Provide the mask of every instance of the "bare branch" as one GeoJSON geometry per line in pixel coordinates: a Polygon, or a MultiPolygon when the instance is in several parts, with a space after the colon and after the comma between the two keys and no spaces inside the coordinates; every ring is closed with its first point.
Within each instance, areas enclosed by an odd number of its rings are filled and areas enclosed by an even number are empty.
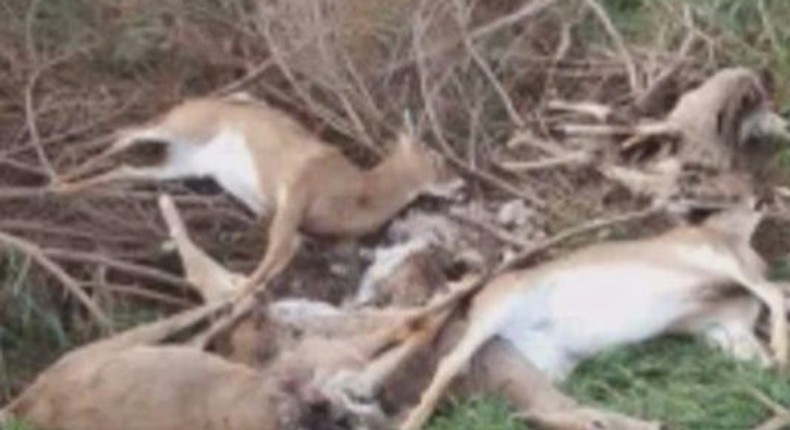
{"type": "Polygon", "coordinates": [[[29,256],[61,282],[61,284],[81,302],[93,317],[102,327],[105,331],[112,331],[113,324],[111,319],[105,314],[88,294],[84,290],[78,281],[73,278],[60,266],[48,258],[42,251],[38,245],[15,236],[0,232],[0,242],[8,246],[12,247],[29,256]]]}
{"type": "Polygon", "coordinates": [[[602,24],[614,43],[618,51],[624,66],[626,70],[633,97],[639,97],[642,92],[642,86],[638,75],[637,68],[622,36],[613,23],[605,9],[595,0],[583,0],[594,13],[602,24]]]}

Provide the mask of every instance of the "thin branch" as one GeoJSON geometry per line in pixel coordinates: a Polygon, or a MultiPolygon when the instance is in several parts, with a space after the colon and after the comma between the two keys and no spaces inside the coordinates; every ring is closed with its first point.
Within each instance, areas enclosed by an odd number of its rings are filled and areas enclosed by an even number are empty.
{"type": "Polygon", "coordinates": [[[632,95],[636,98],[640,96],[642,92],[642,86],[639,79],[636,66],[629,52],[626,44],[622,36],[614,25],[605,9],[595,0],[583,0],[594,13],[602,24],[612,40],[620,56],[627,73],[632,95]]]}
{"type": "Polygon", "coordinates": [[[24,198],[37,198],[44,197],[52,192],[47,187],[2,187],[0,190],[0,200],[8,200],[24,198]]]}
{"type": "Polygon", "coordinates": [[[78,54],[90,48],[94,45],[87,45],[74,50],[63,53],[48,61],[47,63],[37,66],[30,75],[26,84],[24,94],[24,100],[26,124],[30,139],[31,145],[34,149],[41,165],[51,180],[55,178],[57,174],[44,149],[42,139],[39,132],[37,122],[37,116],[35,102],[35,88],[42,74],[49,69],[69,60],[78,54]]]}
{"type": "Polygon", "coordinates": [[[183,307],[193,306],[195,302],[182,298],[176,297],[158,292],[153,290],[133,285],[120,285],[104,282],[100,283],[96,282],[88,282],[84,285],[93,289],[131,296],[153,301],[168,305],[183,307]]]}
{"type": "Polygon", "coordinates": [[[614,113],[614,109],[610,106],[595,102],[586,101],[578,102],[573,102],[559,99],[549,100],[546,107],[550,110],[566,112],[592,117],[601,122],[608,122],[614,113]]]}
{"type": "Polygon", "coordinates": [[[451,213],[453,212],[447,214],[448,217],[469,225],[482,231],[499,241],[508,245],[514,246],[521,249],[529,246],[529,242],[487,222],[483,221],[462,213],[451,213]]]}
{"type": "Polygon", "coordinates": [[[35,87],[41,72],[41,69],[36,69],[30,76],[25,88],[24,97],[26,124],[29,134],[31,144],[35,151],[38,159],[50,180],[56,177],[56,173],[42,145],[40,135],[37,124],[35,109],[34,93],[35,87]]]}
{"type": "Polygon", "coordinates": [[[496,76],[496,75],[489,65],[474,45],[466,27],[467,23],[464,15],[463,4],[460,0],[455,0],[457,20],[462,28],[464,46],[472,59],[491,84],[499,97],[511,121],[519,128],[525,128],[525,122],[520,116],[513,101],[496,76]]]}
{"type": "Polygon", "coordinates": [[[213,94],[217,96],[224,96],[239,91],[256,80],[271,68],[277,64],[274,59],[270,57],[260,62],[260,63],[250,70],[242,77],[223,86],[213,91],[213,94]]]}
{"type": "Polygon", "coordinates": [[[568,135],[607,136],[614,136],[633,135],[643,137],[667,135],[671,136],[679,133],[678,127],[674,124],[666,121],[647,121],[632,125],[596,124],[562,124],[555,127],[555,131],[568,135]]]}
{"type": "Polygon", "coordinates": [[[470,33],[470,38],[475,40],[500,31],[505,28],[512,26],[521,21],[539,14],[549,7],[555,4],[557,0],[534,0],[529,2],[516,11],[507,15],[503,16],[477,28],[470,33]]]}
{"type": "Polygon", "coordinates": [[[696,46],[699,38],[693,19],[693,15],[689,6],[684,4],[684,21],[687,28],[687,34],[680,47],[674,61],[667,67],[649,84],[647,88],[641,95],[636,98],[634,104],[639,111],[647,115],[654,115],[659,100],[690,55],[692,51],[696,46]]]}
{"type": "Polygon", "coordinates": [[[73,278],[60,266],[46,256],[38,245],[15,236],[0,231],[0,242],[8,246],[12,247],[29,256],[52,275],[71,293],[81,302],[93,317],[102,327],[105,331],[112,331],[113,324],[111,319],[107,316],[85,291],[78,281],[73,278]]]}
{"type": "MultiPolygon", "coordinates": [[[[328,90],[336,95],[340,101],[341,105],[346,113],[358,135],[356,139],[360,141],[378,156],[382,155],[381,149],[375,145],[374,140],[368,132],[364,123],[346,94],[346,89],[347,85],[341,85],[340,82],[330,82],[328,90]]],[[[338,64],[336,60],[337,55],[332,55],[328,46],[326,37],[317,37],[318,45],[323,59],[322,63],[327,67],[331,67],[336,79],[332,79],[338,81],[343,72],[338,70],[338,64]]],[[[318,23],[318,28],[330,28],[330,26],[325,22],[320,3],[315,1],[312,10],[315,19],[318,23]]]]}
{"type": "Polygon", "coordinates": [[[766,33],[771,45],[771,47],[776,57],[780,59],[785,58],[786,53],[777,36],[776,29],[769,15],[769,13],[766,7],[765,0],[757,0],[758,11],[764,28],[764,32],[766,33]]]}
{"type": "MultiPolygon", "coordinates": [[[[261,25],[261,34],[266,42],[272,56],[272,59],[287,80],[297,96],[307,105],[311,113],[319,117],[330,127],[334,130],[352,139],[356,142],[357,140],[354,131],[349,129],[345,124],[339,123],[336,113],[330,109],[319,103],[310,95],[310,91],[300,81],[293,70],[288,64],[286,55],[277,44],[271,30],[271,23],[268,18],[261,25]]],[[[364,145],[368,149],[372,148],[368,145],[364,145]]]]}
{"type": "Polygon", "coordinates": [[[525,263],[539,253],[543,252],[560,244],[574,237],[617,225],[642,219],[659,214],[664,210],[659,206],[652,206],[647,208],[618,215],[608,218],[598,219],[569,228],[558,233],[532,246],[521,251],[515,256],[502,265],[502,271],[515,268],[525,263]]]}
{"type": "Polygon", "coordinates": [[[504,181],[489,173],[468,165],[456,155],[445,136],[433,103],[433,97],[431,92],[428,88],[427,77],[426,57],[421,44],[422,37],[424,33],[424,23],[417,17],[413,26],[413,47],[417,61],[417,69],[420,89],[431,129],[438,141],[446,159],[458,168],[480,180],[513,196],[522,199],[539,208],[545,207],[544,202],[535,195],[520,189],[504,181]]]}
{"type": "Polygon", "coordinates": [[[771,399],[766,395],[758,390],[750,387],[747,391],[750,394],[765,407],[770,410],[773,415],[768,419],[759,425],[753,428],[752,430],[781,430],[790,426],[790,411],[786,408],[771,399]]]}
{"type": "Polygon", "coordinates": [[[589,152],[583,151],[578,151],[561,156],[531,161],[521,161],[515,160],[501,161],[497,163],[502,169],[512,172],[520,173],[524,173],[550,169],[572,165],[586,164],[590,162],[591,156],[589,152]]]}
{"type": "Polygon", "coordinates": [[[132,263],[111,258],[103,254],[76,251],[63,249],[48,248],[43,250],[44,254],[51,258],[64,261],[87,263],[96,264],[101,264],[118,271],[174,286],[181,288],[192,289],[192,285],[187,281],[177,276],[149,267],[137,265],[132,263]]]}
{"type": "MultiPolygon", "coordinates": [[[[97,127],[110,121],[118,118],[129,110],[139,99],[139,93],[135,92],[130,95],[125,96],[125,100],[122,105],[115,109],[107,110],[93,117],[87,122],[61,132],[40,138],[40,144],[45,147],[65,140],[73,137],[83,135],[91,131],[97,127]]],[[[106,137],[101,137],[101,139],[109,139],[112,137],[108,136],[106,137]]]]}
{"type": "MultiPolygon", "coordinates": [[[[519,9],[509,14],[502,16],[491,21],[476,28],[469,33],[469,37],[474,41],[496,33],[506,28],[539,14],[557,2],[557,0],[534,0],[527,3],[519,9]]],[[[454,48],[464,41],[457,39],[436,45],[424,53],[425,57],[434,57],[442,54],[454,48]]],[[[393,65],[387,69],[387,73],[392,73],[403,68],[410,66],[418,61],[417,55],[410,55],[409,57],[393,65]]]]}

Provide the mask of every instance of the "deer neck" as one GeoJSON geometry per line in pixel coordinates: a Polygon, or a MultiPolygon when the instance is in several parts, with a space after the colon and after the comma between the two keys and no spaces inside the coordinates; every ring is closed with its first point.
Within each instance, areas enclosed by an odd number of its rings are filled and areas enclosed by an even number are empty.
{"type": "Polygon", "coordinates": [[[429,182],[428,176],[406,157],[395,153],[373,168],[363,171],[341,156],[336,157],[332,160],[324,159],[319,163],[312,166],[311,174],[315,181],[311,186],[315,187],[313,197],[302,225],[303,230],[311,233],[345,237],[358,237],[372,232],[378,229],[418,196],[429,182]]]}
{"type": "Polygon", "coordinates": [[[366,224],[365,220],[372,224],[382,224],[392,217],[417,197],[428,182],[424,178],[426,174],[396,155],[392,155],[373,168],[362,173],[360,194],[356,200],[356,212],[362,218],[360,224],[366,224]]]}

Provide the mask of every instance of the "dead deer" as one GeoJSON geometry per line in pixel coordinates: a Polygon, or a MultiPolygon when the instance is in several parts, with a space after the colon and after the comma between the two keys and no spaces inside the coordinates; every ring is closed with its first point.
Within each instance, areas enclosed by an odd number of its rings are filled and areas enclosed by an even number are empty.
{"type": "Polygon", "coordinates": [[[249,98],[231,97],[196,99],[180,104],[149,124],[123,130],[115,143],[53,186],[55,192],[70,193],[119,180],[164,180],[194,177],[210,177],[258,216],[274,210],[269,230],[266,254],[249,279],[250,286],[264,284],[285,268],[295,251],[298,230],[321,235],[356,237],[375,231],[419,195],[434,190],[450,178],[450,172],[441,156],[418,142],[409,133],[403,133],[389,155],[373,169],[363,170],[352,163],[336,148],[324,143],[284,112],[249,98]],[[103,173],[90,174],[99,161],[118,157],[125,154],[135,155],[134,164],[125,164],[103,173]]]}
{"type": "Polygon", "coordinates": [[[770,339],[774,362],[780,366],[786,365],[787,339],[784,298],[781,289],[764,278],[765,264],[749,244],[762,215],[749,204],[734,207],[712,216],[700,225],[679,227],[655,238],[594,245],[571,254],[559,260],[531,269],[506,273],[494,279],[474,297],[469,312],[469,325],[460,341],[441,361],[432,381],[423,394],[419,404],[402,424],[401,430],[415,430],[423,426],[447,387],[460,370],[485,343],[495,337],[506,339],[528,360],[552,379],[564,379],[580,360],[609,347],[643,341],[667,332],[679,332],[702,335],[738,360],[758,360],[767,366],[772,360],[753,333],[761,302],[767,306],[771,322],[770,339]],[[733,295],[733,283],[743,287],[733,295]]]}
{"type": "Polygon", "coordinates": [[[134,329],[69,353],[40,375],[37,380],[2,412],[2,416],[19,417],[37,427],[55,430],[134,430],[138,429],[171,430],[197,428],[209,430],[316,429],[389,428],[387,419],[375,405],[358,403],[349,398],[345,388],[348,382],[375,390],[399,364],[434,333],[455,303],[470,292],[469,287],[460,287],[421,308],[401,312],[390,319],[390,324],[341,340],[312,338],[285,352],[272,364],[260,372],[189,346],[153,346],[158,342],[201,321],[228,304],[229,300],[215,300],[200,308],[134,329]]]}
{"type": "MultiPolygon", "coordinates": [[[[403,307],[410,304],[412,299],[391,291],[398,286],[393,285],[382,294],[395,299],[390,308],[369,308],[339,309],[329,304],[302,299],[287,299],[274,302],[265,307],[266,320],[254,329],[249,317],[228,333],[231,346],[228,359],[261,368],[263,372],[282,373],[282,366],[316,368],[303,362],[318,357],[325,362],[310,386],[323,386],[334,404],[342,404],[346,410],[362,416],[379,418],[376,404],[386,399],[388,409],[400,410],[416,401],[420,388],[429,382],[431,370],[443,351],[448,350],[461,337],[465,323],[461,315],[443,315],[410,334],[408,340],[380,355],[374,360],[366,360],[351,345],[359,345],[361,326],[373,331],[397,325],[410,310],[403,307]],[[268,355],[281,355],[273,363],[262,361],[254,351],[276,349],[268,355]],[[302,339],[296,340],[289,335],[293,330],[302,333],[302,339]],[[441,325],[447,317],[452,319],[448,327],[441,325]]],[[[474,359],[472,369],[457,389],[459,394],[478,393],[503,394],[526,419],[546,429],[563,430],[658,430],[658,423],[642,421],[615,413],[582,406],[556,389],[545,376],[504,340],[495,340],[484,346],[474,359]]],[[[215,301],[237,282],[237,276],[215,262],[191,241],[170,198],[163,196],[160,200],[160,207],[184,263],[186,274],[207,302],[215,301]]],[[[436,295],[437,287],[429,276],[406,277],[409,284],[400,287],[412,292],[423,289],[418,295],[428,297],[436,295]]]]}

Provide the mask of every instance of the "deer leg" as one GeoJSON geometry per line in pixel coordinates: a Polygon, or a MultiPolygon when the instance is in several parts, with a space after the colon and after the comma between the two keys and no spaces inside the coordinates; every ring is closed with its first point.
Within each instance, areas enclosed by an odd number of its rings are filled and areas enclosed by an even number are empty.
{"type": "Polygon", "coordinates": [[[744,295],[738,297],[721,299],[709,304],[705,310],[673,328],[673,332],[684,333],[701,336],[710,344],[736,360],[741,361],[754,361],[767,368],[771,362],[770,356],[753,332],[759,315],[760,303],[756,298],[744,295]]]}
{"type": "Polygon", "coordinates": [[[292,258],[298,247],[298,230],[306,205],[306,200],[303,193],[296,186],[282,187],[277,196],[275,215],[269,228],[267,248],[263,259],[250,277],[248,283],[244,289],[245,294],[251,292],[259,285],[264,285],[285,268],[292,258]]]}
{"type": "Polygon", "coordinates": [[[207,330],[196,337],[192,342],[201,348],[206,348],[216,337],[230,329],[253,310],[257,303],[254,293],[261,285],[264,289],[267,282],[282,271],[294,255],[297,247],[295,243],[298,239],[298,229],[304,211],[306,199],[302,192],[291,193],[299,187],[291,183],[290,186],[284,186],[278,193],[274,218],[270,227],[267,247],[264,258],[260,264],[241,289],[239,300],[230,314],[218,320],[207,330]]]}
{"type": "Polygon", "coordinates": [[[754,262],[762,260],[749,248],[740,250],[741,252],[733,255],[728,264],[722,266],[728,271],[730,276],[764,303],[769,310],[770,326],[770,344],[774,357],[779,368],[784,368],[787,363],[788,355],[788,324],[786,318],[786,306],[783,292],[780,286],[769,281],[765,278],[759,267],[755,267],[754,262]]]}
{"type": "Polygon", "coordinates": [[[467,330],[458,344],[446,357],[442,359],[430,384],[423,393],[419,403],[408,415],[404,423],[400,426],[400,430],[419,430],[426,423],[448,386],[470,360],[480,347],[490,339],[495,331],[493,324],[481,324],[473,319],[467,330]]]}
{"type": "MultiPolygon", "coordinates": [[[[381,387],[396,370],[411,357],[433,339],[451,313],[450,311],[445,311],[434,320],[412,333],[400,344],[386,351],[373,359],[360,372],[346,372],[339,374],[333,383],[340,389],[356,399],[372,399],[381,387]]],[[[392,342],[394,333],[390,332],[389,339],[379,339],[392,342]]],[[[379,342],[379,348],[387,344],[379,342]]]]}
{"type": "Polygon", "coordinates": [[[105,339],[99,340],[92,344],[84,346],[83,348],[101,349],[107,351],[122,350],[139,345],[148,345],[160,342],[177,333],[192,327],[219,312],[231,304],[225,300],[205,304],[199,307],[187,310],[160,320],[139,326],[105,339]]]}
{"type": "Polygon", "coordinates": [[[660,423],[643,420],[614,412],[582,405],[556,387],[552,380],[529,360],[510,342],[501,338],[493,338],[484,345],[473,358],[472,365],[464,381],[462,394],[485,394],[503,396],[516,410],[516,416],[524,419],[538,428],[547,430],[600,429],[657,430],[661,428],[660,423]]]}
{"type": "Polygon", "coordinates": [[[123,165],[104,173],[80,180],[63,182],[57,182],[51,186],[54,192],[60,194],[73,194],[96,186],[124,180],[137,180],[158,179],[162,169],[154,168],[143,168],[127,166],[123,165]]]}
{"type": "Polygon", "coordinates": [[[211,302],[232,296],[239,291],[239,287],[242,281],[242,276],[227,270],[204,252],[191,239],[171,197],[164,193],[159,199],[159,204],[163,217],[167,223],[170,235],[177,247],[187,279],[198,291],[205,302],[211,302]]]}
{"type": "Polygon", "coordinates": [[[172,136],[165,130],[159,127],[148,127],[133,127],[125,129],[119,132],[118,138],[108,148],[97,155],[91,158],[73,170],[61,176],[61,181],[68,182],[86,174],[97,164],[108,159],[121,152],[133,146],[140,140],[157,140],[166,141],[170,140],[172,136]]]}

